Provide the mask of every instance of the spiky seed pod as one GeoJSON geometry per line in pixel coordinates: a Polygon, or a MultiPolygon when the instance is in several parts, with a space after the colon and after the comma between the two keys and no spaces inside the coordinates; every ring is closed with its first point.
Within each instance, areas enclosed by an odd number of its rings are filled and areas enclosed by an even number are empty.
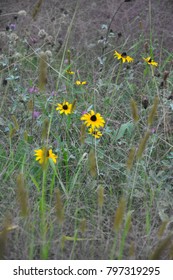
{"type": "Polygon", "coordinates": [[[138,122],[139,118],[137,105],[133,98],[131,98],[131,106],[132,116],[135,123],[138,122]]]}
{"type": "Polygon", "coordinates": [[[169,75],[169,71],[165,71],[163,76],[163,80],[166,81],[169,75]]]}
{"type": "Polygon", "coordinates": [[[128,170],[130,171],[132,168],[135,157],[135,149],[133,146],[130,150],[126,165],[128,170]]]}
{"type": "Polygon", "coordinates": [[[150,127],[152,124],[155,117],[157,113],[157,111],[159,100],[158,96],[156,96],[154,100],[154,102],[151,110],[148,117],[148,126],[150,127]]]}
{"type": "Polygon", "coordinates": [[[91,148],[91,149],[88,156],[88,164],[90,173],[93,178],[97,176],[97,170],[96,159],[95,150],[91,148]]]}
{"type": "Polygon", "coordinates": [[[137,152],[136,158],[139,159],[141,158],[146,146],[146,144],[148,140],[150,135],[150,131],[147,131],[144,136],[140,141],[139,146],[137,152]]]}
{"type": "Polygon", "coordinates": [[[61,193],[59,189],[56,189],[56,206],[55,204],[56,210],[56,215],[59,223],[62,225],[64,221],[64,209],[62,200],[61,195],[61,193]]]}
{"type": "Polygon", "coordinates": [[[115,214],[113,225],[113,230],[117,232],[119,231],[121,225],[122,225],[125,212],[126,206],[126,201],[124,197],[122,197],[119,202],[118,207],[115,214]]]}
{"type": "Polygon", "coordinates": [[[163,75],[163,80],[160,85],[160,88],[166,88],[167,84],[167,79],[169,75],[169,71],[165,71],[163,75]]]}
{"type": "Polygon", "coordinates": [[[102,208],[103,207],[104,199],[104,188],[101,184],[98,188],[97,192],[98,198],[98,204],[99,208],[102,208]]]}
{"type": "Polygon", "coordinates": [[[39,88],[40,90],[44,90],[45,88],[45,86],[47,82],[47,56],[45,52],[41,52],[40,54],[39,61],[40,59],[39,64],[39,88]]]}
{"type": "Polygon", "coordinates": [[[17,184],[17,199],[19,204],[21,215],[21,216],[25,217],[28,216],[29,212],[28,201],[28,195],[26,189],[24,175],[25,174],[22,173],[18,174],[16,182],[17,184]]]}
{"type": "Polygon", "coordinates": [[[17,119],[13,114],[12,117],[11,116],[14,126],[15,130],[18,131],[19,129],[19,125],[17,121],[17,119]]]}
{"type": "Polygon", "coordinates": [[[169,100],[173,100],[173,91],[171,94],[167,99],[169,100]]]}
{"type": "Polygon", "coordinates": [[[144,96],[142,99],[142,104],[144,109],[147,109],[148,105],[149,107],[149,102],[148,97],[144,96]]]}
{"type": "Polygon", "coordinates": [[[19,16],[26,16],[27,14],[28,13],[24,10],[20,10],[18,13],[19,16]]]}

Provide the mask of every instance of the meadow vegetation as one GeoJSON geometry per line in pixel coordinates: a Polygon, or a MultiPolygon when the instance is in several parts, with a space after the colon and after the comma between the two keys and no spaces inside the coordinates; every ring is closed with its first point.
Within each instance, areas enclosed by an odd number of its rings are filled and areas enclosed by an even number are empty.
{"type": "MultiPolygon", "coordinates": [[[[57,40],[57,31],[53,28],[55,19],[52,19],[52,29],[54,33],[50,34],[39,26],[37,36],[33,37],[26,31],[19,32],[20,26],[25,25],[25,18],[29,17],[34,26],[44,2],[39,0],[29,13],[23,10],[12,13],[13,24],[7,25],[6,30],[0,32],[0,38],[4,45],[0,57],[1,84],[0,121],[0,259],[157,259],[173,259],[172,229],[173,217],[172,212],[173,206],[172,163],[173,159],[172,110],[173,58],[170,52],[163,48],[162,55],[158,54],[155,34],[152,27],[152,19],[151,0],[147,1],[149,9],[150,29],[147,38],[142,31],[137,40],[122,38],[122,34],[113,32],[111,25],[118,13],[119,9],[129,1],[120,1],[110,20],[101,27],[102,36],[86,48],[73,48],[75,22],[80,0],[76,4],[63,40],[57,40]]],[[[63,16],[58,21],[59,26],[63,25],[66,14],[63,10],[63,16]]],[[[6,17],[2,10],[1,16],[6,17]]]]}

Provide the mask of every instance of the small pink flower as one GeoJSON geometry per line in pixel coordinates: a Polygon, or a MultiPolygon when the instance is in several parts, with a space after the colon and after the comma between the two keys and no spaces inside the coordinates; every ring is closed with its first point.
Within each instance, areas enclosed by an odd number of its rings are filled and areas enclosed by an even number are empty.
{"type": "Polygon", "coordinates": [[[150,130],[152,134],[156,133],[156,128],[151,128],[151,130],[150,130]]]}
{"type": "Polygon", "coordinates": [[[28,91],[30,93],[38,93],[39,89],[38,88],[34,86],[34,87],[29,88],[28,91]]]}
{"type": "Polygon", "coordinates": [[[82,113],[82,115],[87,114],[88,113],[85,109],[82,113]]]}
{"type": "Polygon", "coordinates": [[[57,92],[53,91],[51,92],[51,96],[56,96],[57,94],[57,92]]]}
{"type": "Polygon", "coordinates": [[[33,118],[35,118],[35,119],[39,117],[41,114],[39,111],[33,111],[33,118]]]}

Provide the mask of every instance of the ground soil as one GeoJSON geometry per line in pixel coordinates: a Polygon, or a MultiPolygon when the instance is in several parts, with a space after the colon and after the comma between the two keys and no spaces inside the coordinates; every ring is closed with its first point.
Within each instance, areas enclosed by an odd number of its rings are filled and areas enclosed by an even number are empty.
{"type": "MultiPolygon", "coordinates": [[[[34,8],[37,1],[33,0],[5,0],[0,0],[0,8],[1,12],[0,19],[0,31],[5,30],[7,25],[15,22],[14,18],[14,14],[7,16],[4,15],[17,12],[21,10],[27,10],[27,16],[22,19],[17,18],[17,31],[28,35],[31,44],[33,39],[38,40],[38,31],[44,28],[46,32],[54,37],[54,42],[57,46],[63,42],[75,11],[76,5],[78,4],[75,17],[73,22],[72,31],[69,42],[71,48],[84,49],[89,48],[92,53],[92,48],[102,36],[104,24],[109,25],[114,13],[119,7],[124,0],[98,0],[94,1],[90,0],[84,1],[86,0],[44,0],[40,10],[34,21],[31,16],[34,8]]],[[[173,41],[173,33],[172,29],[173,21],[173,0],[127,0],[120,8],[114,18],[110,27],[114,33],[115,47],[124,41],[128,41],[128,45],[135,42],[142,36],[148,41],[150,37],[150,31],[152,30],[153,36],[153,40],[155,40],[156,54],[161,55],[160,50],[167,49],[168,51],[172,51],[173,41]],[[150,8],[149,3],[151,3],[151,23],[150,20],[150,8]],[[119,38],[120,32],[122,34],[121,38],[119,38]],[[122,41],[117,41],[118,38],[122,41]]],[[[3,52],[3,46],[1,46],[2,50],[3,52]]]]}

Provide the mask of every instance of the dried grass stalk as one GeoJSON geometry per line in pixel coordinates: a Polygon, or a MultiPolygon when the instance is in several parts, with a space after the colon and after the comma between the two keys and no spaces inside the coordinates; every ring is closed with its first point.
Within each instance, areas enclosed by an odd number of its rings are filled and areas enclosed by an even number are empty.
{"type": "Polygon", "coordinates": [[[96,161],[95,150],[91,148],[91,149],[88,156],[88,164],[90,173],[93,178],[97,176],[97,166],[96,161]]]}

